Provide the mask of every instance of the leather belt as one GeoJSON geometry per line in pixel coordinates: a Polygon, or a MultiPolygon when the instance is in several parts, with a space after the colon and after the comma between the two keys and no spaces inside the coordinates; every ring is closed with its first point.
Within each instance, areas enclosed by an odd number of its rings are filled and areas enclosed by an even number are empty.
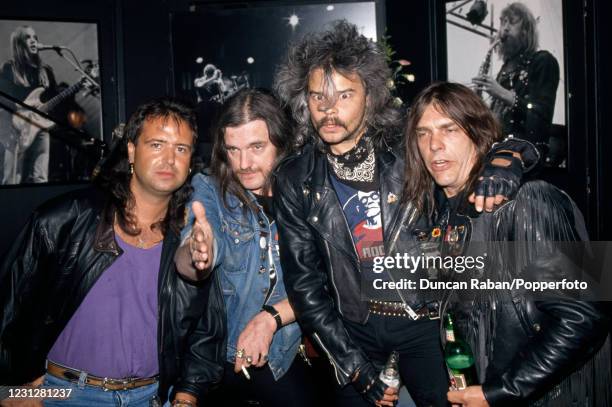
{"type": "MultiPolygon", "coordinates": [[[[128,378],[122,379],[104,378],[86,374],[84,383],[88,385],[102,388],[106,391],[127,390],[133,389],[153,384],[157,382],[158,378],[157,376],[146,378],[128,378]]],[[[51,361],[47,361],[47,373],[52,375],[58,378],[78,383],[82,372],[74,369],[57,364],[51,361]]]]}
{"type": "MultiPolygon", "coordinates": [[[[392,302],[369,300],[368,303],[368,308],[371,313],[377,315],[399,317],[411,318],[402,302],[392,302]]],[[[416,320],[426,318],[432,320],[439,319],[439,304],[436,300],[425,304],[421,304],[413,309],[417,316],[416,320]]]]}

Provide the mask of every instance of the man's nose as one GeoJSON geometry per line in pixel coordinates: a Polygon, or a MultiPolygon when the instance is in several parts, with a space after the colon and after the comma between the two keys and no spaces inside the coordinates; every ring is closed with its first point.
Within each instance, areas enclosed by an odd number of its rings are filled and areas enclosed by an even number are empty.
{"type": "Polygon", "coordinates": [[[327,114],[328,115],[333,115],[337,113],[336,103],[336,99],[334,98],[325,98],[324,100],[320,102],[318,106],[318,110],[327,114]]]}
{"type": "Polygon", "coordinates": [[[432,151],[436,151],[440,150],[444,148],[444,145],[442,135],[440,131],[434,131],[431,136],[430,143],[430,150],[432,151]]]}
{"type": "Polygon", "coordinates": [[[240,154],[240,169],[243,170],[249,169],[251,167],[252,161],[250,155],[248,151],[241,151],[240,154]]]}
{"type": "Polygon", "coordinates": [[[174,149],[172,148],[167,148],[166,151],[166,159],[167,163],[173,165],[175,161],[176,155],[176,153],[174,149]]]}

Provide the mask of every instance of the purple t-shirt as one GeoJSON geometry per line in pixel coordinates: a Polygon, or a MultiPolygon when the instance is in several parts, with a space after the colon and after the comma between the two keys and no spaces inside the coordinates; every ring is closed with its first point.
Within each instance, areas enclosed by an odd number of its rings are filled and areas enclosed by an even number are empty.
{"type": "Polygon", "coordinates": [[[48,360],[101,377],[119,378],[156,376],[159,372],[157,342],[158,301],[157,289],[162,243],[148,249],[141,249],[127,244],[116,235],[116,240],[124,252],[115,261],[100,277],[88,293],[58,338],[48,355],[48,360]]]}

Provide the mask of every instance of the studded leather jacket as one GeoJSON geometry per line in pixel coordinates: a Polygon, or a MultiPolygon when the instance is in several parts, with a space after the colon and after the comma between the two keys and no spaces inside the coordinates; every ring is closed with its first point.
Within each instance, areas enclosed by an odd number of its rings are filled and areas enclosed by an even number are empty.
{"type": "MultiPolygon", "coordinates": [[[[115,240],[113,226],[104,221],[105,199],[102,193],[93,189],[83,189],[49,201],[36,211],[3,261],[0,271],[0,385],[20,385],[45,374],[45,358],[53,344],[98,278],[122,253],[115,240]]],[[[173,256],[179,241],[178,235],[168,232],[164,238],[160,266],[158,285],[159,306],[158,317],[159,397],[165,402],[170,385],[174,392],[188,392],[197,396],[207,391],[210,385],[220,381],[225,354],[225,327],[217,316],[225,312],[218,279],[210,279],[199,285],[189,283],[179,277],[174,268],[173,256]]]]}
{"type": "MultiPolygon", "coordinates": [[[[362,300],[360,294],[361,286],[358,257],[346,219],[330,180],[325,154],[310,145],[305,147],[300,154],[284,162],[275,177],[275,206],[279,235],[281,262],[285,271],[285,282],[288,296],[297,318],[305,332],[309,333],[326,353],[335,369],[337,381],[342,385],[349,383],[354,372],[369,360],[360,347],[354,344],[343,325],[342,318],[363,324],[368,318],[367,302],[362,300]]],[[[405,210],[400,208],[401,191],[403,186],[404,164],[403,158],[388,150],[376,152],[376,157],[380,181],[381,213],[385,246],[398,239],[400,218],[404,220],[406,229],[422,220],[410,204],[405,210]]]]}

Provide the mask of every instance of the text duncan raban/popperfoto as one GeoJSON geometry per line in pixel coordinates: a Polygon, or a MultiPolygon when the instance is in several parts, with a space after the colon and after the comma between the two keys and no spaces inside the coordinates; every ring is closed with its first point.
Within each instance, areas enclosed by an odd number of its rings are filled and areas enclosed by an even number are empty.
{"type": "MultiPolygon", "coordinates": [[[[402,278],[396,281],[386,281],[386,279],[374,279],[372,283],[374,289],[379,290],[415,289],[428,290],[520,290],[534,291],[577,290],[588,290],[588,283],[584,281],[567,279],[561,279],[557,281],[532,281],[521,278],[516,278],[506,281],[499,281],[488,278],[472,278],[460,281],[443,281],[427,278],[412,279],[408,278],[402,278]]],[[[401,270],[413,274],[418,270],[437,269],[451,270],[459,275],[467,271],[474,271],[476,275],[481,275],[485,266],[486,252],[481,256],[434,256],[422,254],[418,256],[398,253],[394,256],[378,256],[373,258],[373,274],[379,274],[388,269],[401,270]]]]}

